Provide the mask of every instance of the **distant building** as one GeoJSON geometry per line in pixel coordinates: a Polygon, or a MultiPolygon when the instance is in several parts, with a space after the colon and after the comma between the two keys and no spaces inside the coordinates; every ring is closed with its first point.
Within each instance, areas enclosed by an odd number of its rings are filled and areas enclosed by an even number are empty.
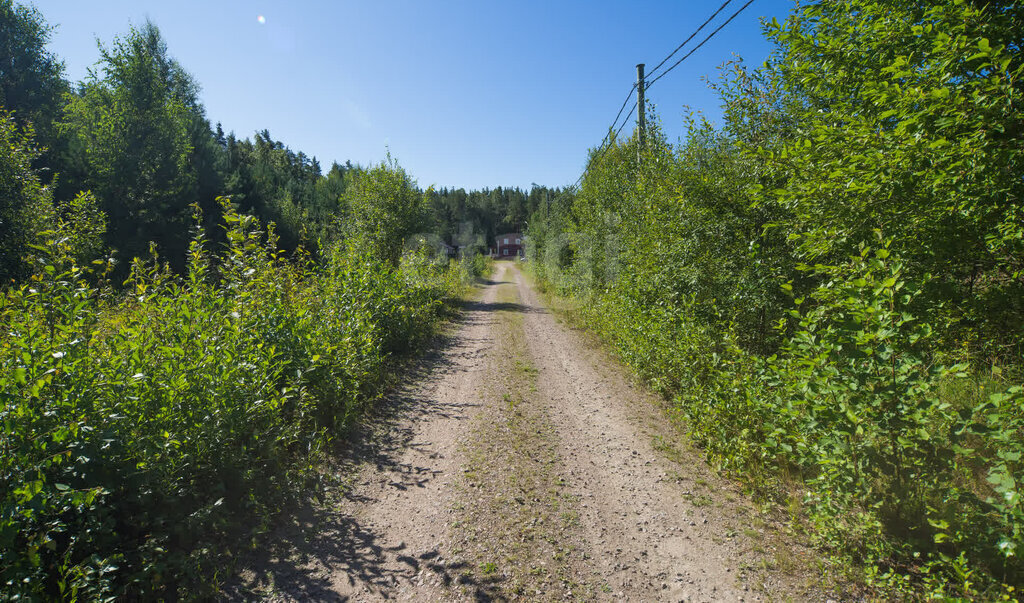
{"type": "Polygon", "coordinates": [[[524,241],[522,233],[509,233],[496,236],[495,258],[515,258],[524,256],[524,241]]]}

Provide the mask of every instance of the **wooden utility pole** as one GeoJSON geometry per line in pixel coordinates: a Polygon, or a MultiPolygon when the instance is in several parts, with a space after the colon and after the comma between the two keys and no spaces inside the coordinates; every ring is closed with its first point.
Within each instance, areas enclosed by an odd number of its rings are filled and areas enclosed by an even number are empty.
{"type": "Polygon", "coordinates": [[[645,79],[644,72],[645,64],[641,63],[636,65],[637,75],[637,97],[638,119],[638,161],[640,161],[642,150],[645,144],[645,131],[646,127],[645,112],[645,102],[644,98],[645,92],[645,79]]]}

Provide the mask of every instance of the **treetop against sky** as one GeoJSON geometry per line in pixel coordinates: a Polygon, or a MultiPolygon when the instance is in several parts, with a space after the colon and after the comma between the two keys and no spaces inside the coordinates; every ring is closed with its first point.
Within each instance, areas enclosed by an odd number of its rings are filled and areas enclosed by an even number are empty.
{"type": "MultiPolygon", "coordinates": [[[[587,148],[598,145],[635,80],[635,63],[645,62],[651,70],[718,8],[720,4],[662,1],[621,2],[599,1],[490,3],[466,2],[334,2],[202,1],[108,0],[100,4],[65,0],[34,2],[54,30],[50,49],[65,61],[67,78],[78,81],[99,58],[96,39],[106,44],[149,19],[160,28],[172,54],[202,85],[201,98],[210,119],[243,137],[266,128],[276,137],[329,165],[332,160],[373,163],[390,151],[425,186],[491,187],[571,184],[583,170],[587,148]]],[[[716,75],[716,67],[738,55],[756,66],[765,59],[771,47],[761,34],[760,18],[785,17],[793,3],[782,0],[757,0],[711,40],[648,91],[672,140],[683,132],[681,115],[687,105],[716,119],[720,114],[717,100],[701,78],[716,75]]],[[[681,56],[743,4],[731,4],[675,58],[681,56]]]]}

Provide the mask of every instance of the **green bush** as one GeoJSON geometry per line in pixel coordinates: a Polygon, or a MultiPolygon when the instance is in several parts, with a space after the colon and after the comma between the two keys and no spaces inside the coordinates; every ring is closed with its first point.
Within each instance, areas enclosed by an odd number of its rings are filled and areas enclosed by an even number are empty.
{"type": "Polygon", "coordinates": [[[1021,483],[1024,478],[1022,253],[1021,180],[1021,6],[947,1],[920,3],[845,0],[801,3],[784,22],[765,23],[765,33],[777,45],[770,59],[756,70],[731,62],[713,86],[722,97],[724,123],[719,130],[694,116],[680,145],[670,146],[655,124],[641,148],[637,135],[592,152],[580,189],[530,217],[527,235],[535,272],[545,287],[579,298],[582,318],[612,343],[623,358],[671,401],[691,437],[720,468],[743,477],[757,495],[775,497],[811,524],[820,546],[857,567],[882,597],[1013,598],[1024,583],[1021,483]]]}
{"type": "Polygon", "coordinates": [[[32,126],[19,127],[12,114],[0,105],[0,226],[0,283],[6,284],[24,276],[32,270],[24,264],[25,245],[32,240],[32,236],[47,223],[52,205],[52,192],[41,183],[38,173],[32,168],[32,164],[39,156],[41,151],[34,146],[32,126]]]}
{"type": "Polygon", "coordinates": [[[224,205],[228,240],[222,254],[212,255],[199,234],[190,244],[187,274],[178,277],[156,259],[133,261],[124,296],[116,296],[102,282],[108,261],[95,273],[76,264],[68,236],[52,231],[36,250],[37,274],[23,286],[6,291],[0,299],[0,387],[3,433],[0,443],[0,586],[7,597],[87,599],[177,597],[220,574],[246,535],[263,531],[268,520],[312,480],[328,443],[380,390],[390,355],[410,350],[429,333],[447,289],[411,281],[386,261],[341,246],[320,267],[302,256],[291,262],[277,254],[274,231],[224,205]]]}
{"type": "Polygon", "coordinates": [[[942,351],[928,324],[910,313],[925,283],[910,283],[886,244],[867,248],[842,266],[799,266],[822,283],[805,298],[796,298],[788,319],[778,321],[784,345],[767,357],[745,351],[731,331],[710,326],[695,309],[696,298],[659,299],[637,279],[625,278],[604,292],[590,292],[579,307],[583,320],[614,344],[620,356],[673,402],[691,437],[721,469],[743,476],[762,495],[786,497],[797,486],[819,545],[865,570],[868,582],[893,596],[919,590],[947,596],[984,597],[1009,596],[1024,577],[1018,555],[1024,528],[1019,486],[1024,478],[1024,396],[1020,387],[989,379],[983,387],[957,355],[942,351]]]}

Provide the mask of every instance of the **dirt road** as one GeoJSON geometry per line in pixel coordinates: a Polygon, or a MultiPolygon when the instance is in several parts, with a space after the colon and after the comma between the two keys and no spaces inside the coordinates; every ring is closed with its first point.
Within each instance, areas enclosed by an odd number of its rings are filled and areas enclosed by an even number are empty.
{"type": "Polygon", "coordinates": [[[226,596],[278,600],[392,600],[439,601],[529,599],[549,600],[686,601],[825,600],[821,565],[732,485],[707,468],[697,453],[685,449],[658,403],[584,335],[564,326],[544,307],[515,264],[502,262],[477,301],[469,304],[443,347],[423,364],[408,385],[384,402],[382,413],[370,419],[341,470],[351,481],[335,501],[302,512],[296,525],[282,531],[279,545],[267,550],[245,574],[245,583],[226,596]]]}

